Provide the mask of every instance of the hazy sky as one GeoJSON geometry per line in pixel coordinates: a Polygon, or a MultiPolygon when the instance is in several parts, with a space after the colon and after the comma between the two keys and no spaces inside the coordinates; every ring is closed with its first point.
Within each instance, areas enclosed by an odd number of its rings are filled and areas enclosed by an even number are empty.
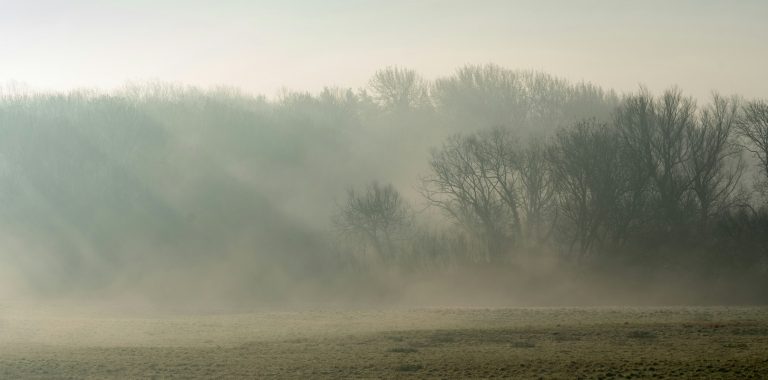
{"type": "Polygon", "coordinates": [[[206,86],[220,84],[236,86],[252,92],[274,95],[281,88],[317,90],[328,84],[355,87],[363,86],[374,70],[391,64],[415,68],[430,78],[450,72],[462,64],[494,62],[512,68],[539,69],[574,80],[585,80],[622,91],[635,89],[642,83],[657,91],[675,83],[696,97],[706,97],[711,90],[768,98],[768,1],[481,1],[419,1],[307,0],[301,1],[83,0],[0,0],[0,83],[21,82],[41,89],[67,89],[75,87],[113,88],[131,80],[161,80],[206,86]]]}

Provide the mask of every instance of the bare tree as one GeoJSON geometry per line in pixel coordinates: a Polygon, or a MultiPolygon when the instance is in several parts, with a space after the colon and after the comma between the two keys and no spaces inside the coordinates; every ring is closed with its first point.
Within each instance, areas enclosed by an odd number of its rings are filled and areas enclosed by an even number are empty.
{"type": "Polygon", "coordinates": [[[436,104],[440,109],[459,118],[462,126],[470,123],[476,126],[485,128],[496,125],[520,125],[526,120],[528,111],[527,92],[522,77],[531,73],[521,72],[506,69],[489,63],[488,65],[469,65],[461,68],[452,76],[440,79],[435,82],[433,92],[436,104]]]}
{"type": "Polygon", "coordinates": [[[532,139],[518,157],[517,168],[519,175],[520,202],[524,220],[524,232],[526,240],[531,243],[541,244],[548,240],[557,217],[555,203],[555,188],[551,162],[547,156],[547,148],[542,140],[532,139]]]}
{"type": "Polygon", "coordinates": [[[689,131],[690,159],[687,166],[692,190],[698,203],[700,229],[706,230],[708,222],[714,213],[722,212],[733,203],[733,195],[738,186],[743,169],[740,151],[731,139],[738,115],[738,105],[735,99],[730,100],[715,95],[711,104],[701,112],[700,119],[696,127],[689,131]]]}
{"type": "Polygon", "coordinates": [[[430,204],[443,210],[476,238],[484,242],[489,260],[499,260],[520,234],[519,199],[515,166],[516,155],[515,150],[516,145],[508,131],[500,129],[496,129],[467,136],[456,135],[448,140],[440,150],[433,151],[430,163],[432,171],[431,175],[423,179],[423,194],[430,204]]]}
{"type": "Polygon", "coordinates": [[[346,203],[339,207],[333,219],[333,225],[344,235],[352,238],[372,248],[378,257],[387,261],[395,260],[396,250],[396,240],[399,234],[402,234],[411,223],[411,215],[408,207],[398,191],[390,184],[382,185],[377,182],[372,182],[361,192],[352,189],[348,190],[346,203]]]}
{"type": "Polygon", "coordinates": [[[561,78],[535,71],[511,70],[492,64],[484,65],[468,65],[459,69],[452,75],[437,79],[434,83],[431,93],[436,106],[441,112],[451,117],[458,127],[464,129],[474,127],[484,128],[501,125],[523,129],[532,128],[554,132],[556,128],[562,125],[569,125],[584,118],[597,116],[600,120],[607,119],[617,102],[615,94],[603,91],[597,87],[587,83],[571,84],[561,78]]]}
{"type": "Polygon", "coordinates": [[[757,100],[746,103],[742,110],[742,115],[738,122],[738,133],[749,142],[743,147],[753,154],[760,162],[765,179],[768,180],[768,102],[761,100],[757,100]]]}
{"type": "Polygon", "coordinates": [[[561,226],[569,237],[569,252],[576,250],[577,259],[581,260],[610,238],[617,226],[613,223],[615,216],[620,213],[618,206],[627,189],[625,178],[626,174],[621,162],[619,145],[615,132],[605,124],[591,119],[579,123],[570,129],[561,131],[554,139],[550,154],[557,192],[558,207],[565,220],[561,226]]]}
{"type": "Polygon", "coordinates": [[[646,89],[641,89],[640,93],[627,97],[617,111],[615,122],[622,137],[622,144],[627,151],[628,158],[634,161],[633,167],[649,179],[655,204],[655,218],[662,228],[669,231],[683,223],[686,199],[690,183],[686,167],[691,155],[689,140],[696,121],[696,107],[692,99],[683,97],[678,89],[667,90],[657,101],[646,89]]]}
{"type": "Polygon", "coordinates": [[[428,92],[428,84],[416,71],[409,69],[394,67],[387,67],[387,68],[377,71],[370,80],[369,85],[374,95],[374,97],[383,108],[392,111],[403,111],[427,108],[431,105],[428,92]]]}

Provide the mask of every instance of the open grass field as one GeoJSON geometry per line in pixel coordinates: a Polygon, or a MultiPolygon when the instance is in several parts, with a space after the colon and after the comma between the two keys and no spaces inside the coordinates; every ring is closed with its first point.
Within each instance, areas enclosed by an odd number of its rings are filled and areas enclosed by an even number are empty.
{"type": "Polygon", "coordinates": [[[627,378],[768,379],[768,308],[715,307],[711,308],[521,308],[499,309],[422,309],[416,310],[260,313],[229,315],[183,316],[174,315],[121,318],[103,314],[26,312],[0,308],[0,379],[68,378],[498,378],[627,378]]]}

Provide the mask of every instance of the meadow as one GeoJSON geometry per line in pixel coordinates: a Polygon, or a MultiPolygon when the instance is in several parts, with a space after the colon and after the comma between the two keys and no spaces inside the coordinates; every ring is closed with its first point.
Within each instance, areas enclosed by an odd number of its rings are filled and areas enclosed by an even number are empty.
{"type": "Polygon", "coordinates": [[[688,307],[640,308],[610,307],[588,308],[500,308],[496,309],[448,308],[387,310],[262,312],[235,314],[183,315],[169,313],[149,315],[118,313],[7,308],[0,309],[0,378],[94,378],[536,378],[552,379],[579,378],[602,379],[621,378],[765,378],[768,374],[768,307],[688,307]]]}

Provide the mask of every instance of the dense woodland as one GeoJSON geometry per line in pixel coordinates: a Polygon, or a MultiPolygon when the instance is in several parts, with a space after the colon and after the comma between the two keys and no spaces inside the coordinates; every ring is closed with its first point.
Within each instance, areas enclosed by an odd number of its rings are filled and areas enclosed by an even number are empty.
{"type": "Polygon", "coordinates": [[[628,277],[651,279],[660,272],[672,278],[683,275],[709,285],[703,292],[733,283],[750,303],[768,299],[768,102],[716,94],[702,104],[675,87],[657,94],[640,87],[635,93],[618,94],[587,83],[573,83],[544,73],[512,70],[493,65],[471,65],[431,81],[411,70],[391,67],[376,72],[365,89],[328,88],[317,94],[286,90],[273,100],[227,88],[205,90],[162,83],[144,83],[109,92],[82,90],[69,93],[44,93],[7,89],[0,94],[0,263],[31,289],[42,294],[116,291],[138,285],[157,294],[202,293],[214,289],[276,303],[295,290],[341,294],[371,279],[371,272],[407,273],[412,279],[489,266],[503,276],[521,276],[544,257],[553,269],[543,273],[547,283],[557,283],[565,273],[610,275],[617,283],[628,277]]]}

